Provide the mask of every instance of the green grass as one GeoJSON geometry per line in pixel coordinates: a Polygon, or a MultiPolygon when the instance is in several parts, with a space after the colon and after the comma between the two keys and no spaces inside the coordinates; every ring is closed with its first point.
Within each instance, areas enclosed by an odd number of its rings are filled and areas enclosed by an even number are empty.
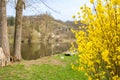
{"type": "Polygon", "coordinates": [[[34,65],[30,66],[24,66],[24,65],[20,63],[21,64],[16,64],[15,66],[15,64],[11,66],[7,66],[3,68],[0,69],[0,80],[87,80],[87,78],[84,74],[84,72],[80,72],[72,70],[70,64],[70,63],[75,61],[76,57],[74,56],[68,56],[70,57],[65,56],[62,54],[61,55],[53,56],[51,57],[53,58],[61,61],[65,63],[65,66],[58,65],[46,64],[43,63],[43,64],[34,65]],[[65,59],[61,59],[61,56],[64,56],[64,58],[65,59]]]}

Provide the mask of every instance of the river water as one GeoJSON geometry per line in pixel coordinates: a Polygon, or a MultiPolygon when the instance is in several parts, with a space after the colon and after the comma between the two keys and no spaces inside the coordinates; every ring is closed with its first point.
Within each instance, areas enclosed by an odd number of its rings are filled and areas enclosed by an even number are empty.
{"type": "MultiPolygon", "coordinates": [[[[61,43],[53,45],[49,44],[39,43],[34,43],[28,44],[22,43],[21,51],[22,57],[24,60],[33,60],[46,56],[51,56],[52,55],[61,53],[66,51],[69,50],[71,45],[69,44],[71,43],[61,43]]],[[[11,52],[12,54],[12,51],[11,52]]]]}

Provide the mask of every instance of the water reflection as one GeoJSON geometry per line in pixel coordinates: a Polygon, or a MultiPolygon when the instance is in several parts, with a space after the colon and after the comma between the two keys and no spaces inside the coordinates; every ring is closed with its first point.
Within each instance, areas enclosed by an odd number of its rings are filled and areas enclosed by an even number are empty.
{"type": "Polygon", "coordinates": [[[22,51],[21,51],[23,59],[26,60],[32,60],[37,59],[41,57],[48,56],[56,54],[69,50],[70,46],[70,43],[62,43],[54,45],[41,43],[37,43],[25,44],[26,43],[22,44],[22,51]]]}

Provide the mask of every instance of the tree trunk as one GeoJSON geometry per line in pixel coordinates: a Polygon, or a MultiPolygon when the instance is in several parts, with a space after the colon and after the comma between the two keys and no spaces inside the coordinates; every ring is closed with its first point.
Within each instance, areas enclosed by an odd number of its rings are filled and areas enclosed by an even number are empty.
{"type": "Polygon", "coordinates": [[[22,59],[21,54],[21,43],[22,29],[22,19],[23,5],[23,0],[17,0],[16,11],[15,25],[15,29],[14,38],[14,56],[19,60],[21,60],[22,59]]]}
{"type": "Polygon", "coordinates": [[[10,54],[9,43],[8,38],[7,25],[6,11],[6,0],[0,0],[0,47],[2,47],[5,54],[7,61],[6,59],[7,63],[8,65],[10,61],[10,54]]]}

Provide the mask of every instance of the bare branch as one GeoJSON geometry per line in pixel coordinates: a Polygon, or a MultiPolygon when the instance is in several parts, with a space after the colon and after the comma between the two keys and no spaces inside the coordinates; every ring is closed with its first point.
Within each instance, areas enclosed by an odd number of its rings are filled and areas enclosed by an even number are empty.
{"type": "Polygon", "coordinates": [[[23,0],[23,4],[25,10],[26,7],[25,0],[23,0]]]}
{"type": "Polygon", "coordinates": [[[50,7],[44,2],[41,0],[40,0],[45,6],[54,12],[59,14],[60,12],[57,11],[50,7]]]}

